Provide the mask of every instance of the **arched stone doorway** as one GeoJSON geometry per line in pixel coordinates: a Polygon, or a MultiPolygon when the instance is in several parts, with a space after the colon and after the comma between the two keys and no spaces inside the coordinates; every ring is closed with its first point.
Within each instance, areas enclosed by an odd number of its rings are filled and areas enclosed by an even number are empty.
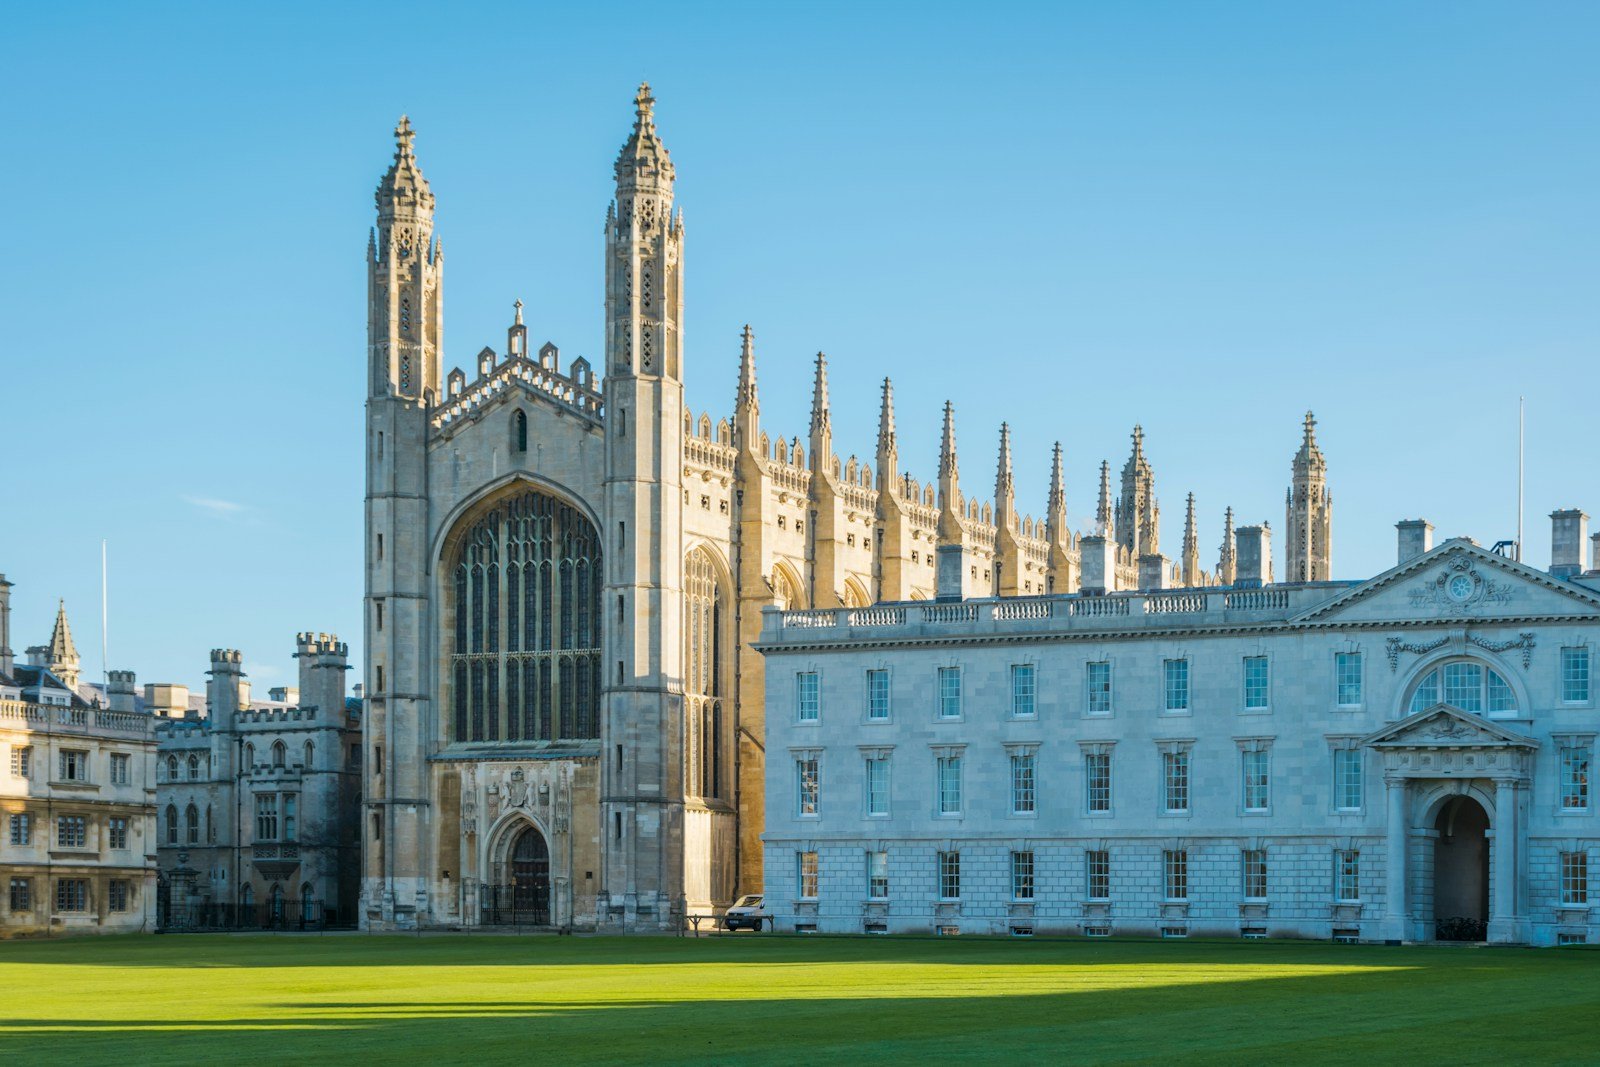
{"type": "Polygon", "coordinates": [[[1433,897],[1436,939],[1443,941],[1485,941],[1489,914],[1489,817],[1483,806],[1471,796],[1459,795],[1451,798],[1439,808],[1434,825],[1433,897]]]}
{"type": "Polygon", "coordinates": [[[482,922],[491,924],[544,926],[551,924],[551,864],[547,839],[536,825],[518,819],[521,828],[514,824],[506,830],[497,853],[504,858],[494,864],[497,883],[483,885],[482,922]]]}

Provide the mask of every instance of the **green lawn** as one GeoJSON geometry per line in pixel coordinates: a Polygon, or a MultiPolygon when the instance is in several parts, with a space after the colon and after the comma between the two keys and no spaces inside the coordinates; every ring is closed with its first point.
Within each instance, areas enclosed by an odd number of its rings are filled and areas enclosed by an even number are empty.
{"type": "Polygon", "coordinates": [[[1128,942],[783,938],[770,935],[702,938],[254,936],[194,935],[0,943],[0,1062],[83,1065],[103,1063],[516,1062],[784,1063],[997,1061],[1191,1064],[1306,1063],[1593,1063],[1600,1058],[1600,954],[1582,950],[1384,948],[1305,943],[1128,942]]]}

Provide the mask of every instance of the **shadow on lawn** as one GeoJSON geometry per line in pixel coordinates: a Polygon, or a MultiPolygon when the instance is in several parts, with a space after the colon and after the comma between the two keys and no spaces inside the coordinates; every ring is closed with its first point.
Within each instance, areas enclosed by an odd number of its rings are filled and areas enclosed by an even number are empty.
{"type": "Polygon", "coordinates": [[[1452,1062],[1553,1062],[1587,1047],[1581,1038],[1600,1005],[1600,985],[1575,983],[1562,967],[1539,972],[1539,981],[1519,981],[1519,968],[1462,971],[1441,961],[1439,967],[1305,977],[1231,977],[1223,973],[1204,983],[1020,994],[850,996],[846,990],[814,999],[759,996],[739,1001],[630,999],[574,1004],[529,998],[472,1000],[281,1002],[256,1007],[290,1014],[218,1020],[180,1017],[119,1022],[32,1018],[0,1020],[0,1043],[12,1062],[132,1063],[350,1061],[499,1063],[575,1059],[587,1062],[768,1062],[1019,1060],[1065,1062],[1157,1061],[1256,1063],[1322,1059],[1435,1062],[1450,1048],[1452,1062]]]}

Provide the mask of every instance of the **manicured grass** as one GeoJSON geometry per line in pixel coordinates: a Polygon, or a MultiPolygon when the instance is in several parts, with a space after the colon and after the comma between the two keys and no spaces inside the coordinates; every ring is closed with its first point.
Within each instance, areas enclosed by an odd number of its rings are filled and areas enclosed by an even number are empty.
{"type": "Polygon", "coordinates": [[[1291,943],[1126,942],[782,938],[769,935],[703,938],[253,936],[193,935],[0,943],[0,1061],[68,1064],[466,1062],[833,1063],[1060,1062],[1192,1064],[1309,1063],[1593,1063],[1600,1054],[1600,953],[1568,950],[1384,948],[1291,943]]]}

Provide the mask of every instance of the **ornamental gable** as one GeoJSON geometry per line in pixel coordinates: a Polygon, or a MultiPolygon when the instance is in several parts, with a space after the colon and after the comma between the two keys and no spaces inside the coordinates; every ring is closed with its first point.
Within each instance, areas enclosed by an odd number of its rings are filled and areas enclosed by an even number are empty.
{"type": "Polygon", "coordinates": [[[1537,618],[1568,619],[1587,616],[1600,623],[1600,594],[1488,551],[1465,540],[1452,540],[1421,556],[1342,593],[1296,617],[1293,622],[1314,625],[1361,623],[1435,623],[1465,625],[1537,618]]]}

